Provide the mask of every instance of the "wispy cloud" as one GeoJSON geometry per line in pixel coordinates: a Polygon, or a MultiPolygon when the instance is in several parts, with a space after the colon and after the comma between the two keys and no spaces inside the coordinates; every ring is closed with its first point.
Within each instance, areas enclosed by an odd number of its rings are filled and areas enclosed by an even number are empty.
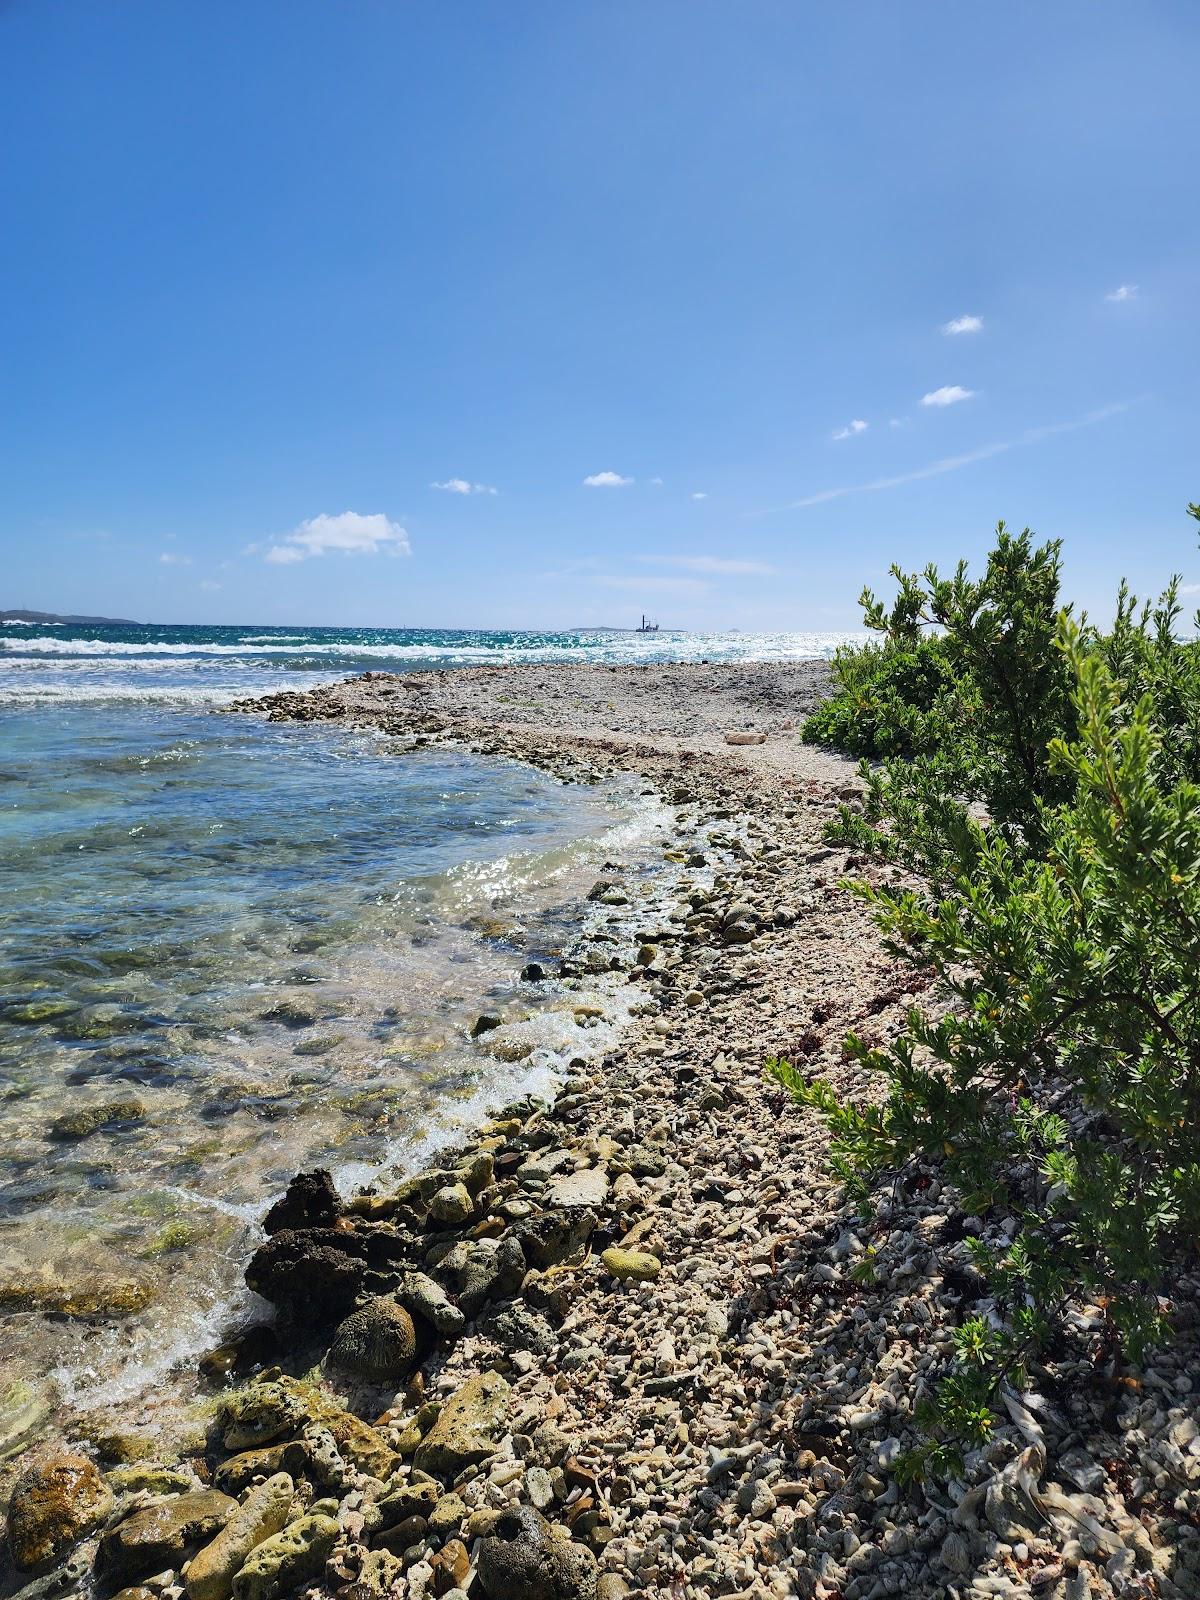
{"type": "Polygon", "coordinates": [[[1108,303],[1122,303],[1138,299],[1138,286],[1130,284],[1121,284],[1114,290],[1106,294],[1105,298],[1108,303]]]}
{"type": "Polygon", "coordinates": [[[967,400],[974,397],[975,392],[958,385],[948,385],[923,395],[920,403],[927,407],[947,407],[967,400]]]}
{"type": "Polygon", "coordinates": [[[776,510],[789,510],[806,508],[854,495],[877,492],[942,475],[991,458],[1016,448],[1036,443],[1055,435],[1068,433],[1092,426],[1128,410],[1133,402],[1121,402],[1093,411],[1078,419],[1029,429],[1015,439],[997,442],[960,455],[942,458],[927,465],[908,472],[855,485],[849,485],[828,489],[793,501],[776,510]]]}
{"type": "Polygon", "coordinates": [[[395,555],[409,555],[411,548],[406,530],[381,513],[363,514],[348,511],[337,515],[322,514],[304,522],[267,550],[265,560],[275,564],[291,564],[333,552],[345,555],[387,553],[395,555]]]}
{"type": "Polygon", "coordinates": [[[159,557],[160,564],[171,566],[191,566],[191,560],[189,556],[172,552],[162,552],[159,557]]]}
{"type": "Polygon", "coordinates": [[[635,480],[631,477],[625,477],[616,472],[608,470],[589,475],[583,479],[583,486],[590,487],[622,487],[631,485],[635,480]]]}
{"type": "Polygon", "coordinates": [[[209,579],[200,580],[199,587],[201,591],[212,592],[221,590],[222,586],[219,582],[209,579]]]}
{"type": "Polygon", "coordinates": [[[984,323],[982,316],[968,314],[953,319],[943,324],[941,330],[944,335],[952,336],[976,333],[982,330],[984,323]]]}
{"type": "Polygon", "coordinates": [[[703,501],[709,498],[708,492],[699,491],[695,492],[692,492],[690,498],[694,501],[703,501]]]}
{"type": "Polygon", "coordinates": [[[846,426],[834,432],[833,437],[836,441],[844,440],[867,431],[869,425],[867,421],[860,419],[854,419],[846,426]]]}
{"type": "Polygon", "coordinates": [[[474,482],[461,478],[453,478],[443,481],[435,481],[430,484],[431,489],[461,495],[485,495],[494,496],[498,494],[498,489],[492,486],[474,482]]]}
{"type": "Polygon", "coordinates": [[[660,476],[654,476],[649,479],[649,483],[653,486],[662,486],[664,482],[663,478],[660,476]]]}
{"type": "Polygon", "coordinates": [[[730,575],[771,575],[777,572],[775,568],[761,561],[725,558],[707,555],[659,555],[649,554],[636,556],[636,560],[643,564],[672,566],[699,573],[730,575]]]}

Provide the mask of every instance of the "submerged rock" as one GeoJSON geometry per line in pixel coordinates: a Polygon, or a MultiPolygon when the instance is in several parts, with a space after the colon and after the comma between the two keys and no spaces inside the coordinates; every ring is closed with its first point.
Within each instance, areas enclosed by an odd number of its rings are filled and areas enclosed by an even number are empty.
{"type": "Polygon", "coordinates": [[[285,1528],[295,1487],[289,1474],[280,1472],[255,1489],[212,1542],[199,1551],[190,1564],[186,1576],[186,1586],[189,1600],[229,1600],[235,1577],[255,1548],[285,1528]]]}
{"type": "Polygon", "coordinates": [[[106,1127],[137,1121],[145,1116],[145,1106],[137,1096],[128,1095],[71,1110],[55,1119],[49,1127],[49,1137],[58,1141],[80,1140],[88,1137],[106,1127]]]}
{"type": "Polygon", "coordinates": [[[495,1372],[475,1374],[445,1402],[437,1419],[416,1450],[414,1464],[418,1470],[437,1476],[457,1477],[466,1467],[480,1463],[494,1454],[497,1447],[493,1441],[507,1414],[510,1385],[495,1372]]]}
{"type": "Polygon", "coordinates": [[[212,1538],[238,1509],[236,1501],[216,1490],[205,1490],[176,1496],[135,1512],[105,1534],[98,1549],[97,1568],[109,1582],[139,1578],[177,1565],[189,1547],[212,1538]]]}
{"type": "Polygon", "coordinates": [[[329,1354],[331,1363],[372,1383],[380,1383],[402,1377],[412,1365],[416,1355],[416,1337],[412,1317],[404,1307],[389,1299],[375,1298],[346,1318],[338,1327],[329,1354]]]}
{"type": "Polygon", "coordinates": [[[113,1496],[94,1464],[83,1456],[63,1451],[28,1469],[15,1484],[8,1512],[8,1537],[14,1563],[22,1572],[45,1569],[61,1559],[80,1540],[100,1524],[112,1508],[113,1496]]]}
{"type": "Polygon", "coordinates": [[[597,1568],[591,1551],[548,1523],[534,1508],[526,1506],[503,1511],[496,1521],[493,1534],[480,1542],[478,1561],[479,1581],[488,1600],[596,1600],[597,1568]]]}

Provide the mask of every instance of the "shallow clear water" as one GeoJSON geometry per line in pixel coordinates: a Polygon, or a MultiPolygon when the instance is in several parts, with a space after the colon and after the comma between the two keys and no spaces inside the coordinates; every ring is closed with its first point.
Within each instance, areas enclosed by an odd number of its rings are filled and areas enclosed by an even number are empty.
{"type": "Polygon", "coordinates": [[[524,962],[572,945],[589,914],[627,944],[670,892],[674,870],[662,862],[671,817],[636,786],[566,787],[526,767],[446,750],[404,750],[377,736],[212,712],[238,696],[329,681],[350,672],[527,660],[763,659],[830,655],[843,635],[554,635],[257,628],[27,627],[0,627],[0,1457],[20,1418],[142,1394],[215,1337],[245,1293],[239,1279],[262,1213],[299,1167],[329,1165],[344,1189],[389,1169],[409,1170],[486,1108],[548,1085],[574,1055],[598,1056],[624,1025],[634,987],[597,977],[594,992],[519,981],[524,962]],[[641,878],[627,913],[585,904],[584,895],[606,861],[626,862],[641,878]],[[504,1011],[507,1024],[474,1043],[469,1028],[481,1009],[504,1011]],[[587,998],[602,1002],[604,1021],[574,1011],[587,998]]]}

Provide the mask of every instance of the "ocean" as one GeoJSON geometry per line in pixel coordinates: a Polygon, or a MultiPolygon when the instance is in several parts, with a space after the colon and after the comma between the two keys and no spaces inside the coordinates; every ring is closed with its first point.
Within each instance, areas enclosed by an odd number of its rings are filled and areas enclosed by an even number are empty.
{"type": "Polygon", "coordinates": [[[629,866],[639,887],[629,918],[672,902],[671,813],[636,780],[591,791],[518,765],[442,748],[401,750],[385,736],[214,713],[237,697],[323,683],[352,673],[520,661],[758,660],[827,657],[845,635],[414,632],[283,628],[57,627],[0,627],[0,1314],[0,1452],[62,1410],[113,1404],[144,1391],[216,1340],[230,1318],[251,1309],[239,1276],[264,1211],[299,1167],[328,1165],[343,1188],[411,1170],[485,1111],[546,1088],[578,1058],[597,1058],[629,1021],[628,987],[597,973],[583,989],[521,982],[522,966],[567,952],[591,915],[585,893],[607,861],[629,866]],[[506,1026],[473,1041],[470,1027],[482,1010],[504,1014],[506,1026]]]}

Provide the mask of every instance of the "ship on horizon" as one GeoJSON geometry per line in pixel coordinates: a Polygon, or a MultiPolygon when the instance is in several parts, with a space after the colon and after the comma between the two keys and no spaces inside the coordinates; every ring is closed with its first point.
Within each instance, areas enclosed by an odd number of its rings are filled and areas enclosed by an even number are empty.
{"type": "Polygon", "coordinates": [[[641,618],[641,624],[635,631],[641,633],[650,633],[659,631],[659,623],[656,621],[650,621],[644,613],[641,618]]]}

